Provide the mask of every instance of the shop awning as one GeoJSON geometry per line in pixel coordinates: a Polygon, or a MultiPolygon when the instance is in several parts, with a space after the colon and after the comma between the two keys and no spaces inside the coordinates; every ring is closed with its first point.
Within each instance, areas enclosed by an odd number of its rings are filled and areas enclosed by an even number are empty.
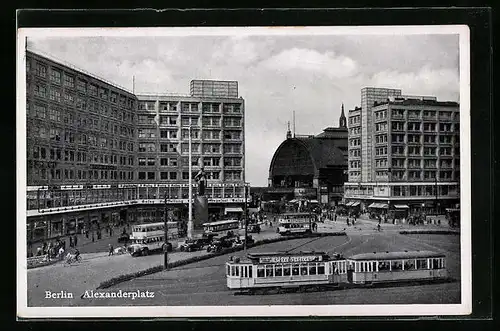
{"type": "Polygon", "coordinates": [[[405,209],[410,207],[407,205],[394,205],[394,207],[400,209],[405,209]]]}
{"type": "Polygon", "coordinates": [[[240,207],[226,207],[225,209],[225,213],[232,212],[243,212],[243,209],[240,207]]]}
{"type": "Polygon", "coordinates": [[[388,208],[388,205],[383,203],[373,203],[369,205],[368,208],[376,208],[383,209],[388,208]]]}
{"type": "Polygon", "coordinates": [[[350,206],[353,207],[357,206],[361,203],[358,201],[353,202],[350,206]]]}

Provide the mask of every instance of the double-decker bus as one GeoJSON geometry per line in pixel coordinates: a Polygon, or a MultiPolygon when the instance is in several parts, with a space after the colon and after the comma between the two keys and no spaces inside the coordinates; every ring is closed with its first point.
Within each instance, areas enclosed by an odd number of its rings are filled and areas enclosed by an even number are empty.
{"type": "Polygon", "coordinates": [[[312,213],[284,213],[279,216],[278,223],[278,233],[282,235],[303,234],[307,233],[311,233],[313,229],[313,225],[316,221],[316,214],[312,213]]]}
{"type": "MultiPolygon", "coordinates": [[[[132,234],[130,235],[131,243],[128,249],[132,256],[144,255],[148,255],[150,252],[164,249],[165,241],[165,231],[163,222],[156,223],[146,223],[132,226],[132,234]]],[[[177,239],[179,233],[177,223],[175,222],[167,222],[167,239],[177,239]]]]}
{"type": "Polygon", "coordinates": [[[223,220],[221,221],[211,222],[203,224],[204,232],[207,234],[220,233],[225,232],[231,230],[239,229],[240,223],[240,221],[236,220],[223,220]]]}

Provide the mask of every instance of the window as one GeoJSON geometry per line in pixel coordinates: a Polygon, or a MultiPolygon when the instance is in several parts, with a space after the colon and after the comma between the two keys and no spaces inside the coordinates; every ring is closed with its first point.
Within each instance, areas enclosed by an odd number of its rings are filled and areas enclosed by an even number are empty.
{"type": "Polygon", "coordinates": [[[46,76],[47,70],[46,66],[42,64],[37,62],[35,68],[35,72],[37,76],[45,78],[46,76]]]}
{"type": "Polygon", "coordinates": [[[175,144],[161,144],[160,147],[161,152],[177,152],[177,145],[175,144]]]}
{"type": "Polygon", "coordinates": [[[47,97],[46,96],[46,87],[38,84],[35,84],[34,95],[43,98],[47,97]]]}
{"type": "Polygon", "coordinates": [[[172,180],[176,180],[177,178],[177,172],[170,172],[169,175],[169,179],[172,180]]]}
{"type": "Polygon", "coordinates": [[[92,96],[97,96],[98,94],[98,90],[97,86],[93,84],[89,84],[89,91],[92,96]]]}
{"type": "Polygon", "coordinates": [[[59,90],[52,88],[50,90],[49,99],[57,102],[61,102],[61,94],[59,90]]]}
{"type": "Polygon", "coordinates": [[[64,85],[65,87],[74,88],[74,77],[67,74],[65,74],[64,77],[64,85]]]}
{"type": "Polygon", "coordinates": [[[44,119],[46,118],[46,106],[39,105],[35,104],[34,107],[35,116],[39,118],[44,119]]]}
{"type": "Polygon", "coordinates": [[[51,70],[50,81],[53,83],[60,85],[61,83],[61,71],[60,71],[56,69],[52,68],[51,70]]]}

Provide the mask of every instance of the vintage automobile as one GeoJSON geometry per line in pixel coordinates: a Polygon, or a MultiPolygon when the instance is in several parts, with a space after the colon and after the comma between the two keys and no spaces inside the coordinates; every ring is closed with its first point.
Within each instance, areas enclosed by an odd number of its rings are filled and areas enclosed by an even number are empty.
{"type": "Polygon", "coordinates": [[[209,245],[208,246],[206,250],[208,252],[218,252],[225,248],[227,248],[232,247],[234,242],[236,241],[237,237],[229,237],[231,238],[226,237],[222,237],[222,238],[215,240],[209,245]]]}
{"type": "MultiPolygon", "coordinates": [[[[153,252],[158,251],[162,251],[163,245],[159,249],[155,247],[154,248],[149,245],[142,243],[133,243],[127,247],[127,251],[129,252],[131,256],[135,257],[140,256],[144,256],[148,255],[153,252]]],[[[172,250],[172,245],[169,241],[169,243],[167,243],[167,252],[171,252],[172,250]]]]}
{"type": "MultiPolygon", "coordinates": [[[[233,247],[243,246],[244,244],[245,236],[243,235],[244,236],[240,236],[235,240],[233,242],[233,247]]],[[[247,245],[251,245],[256,242],[255,241],[251,235],[247,235],[247,245]]]]}
{"type": "Polygon", "coordinates": [[[261,229],[259,224],[249,224],[247,228],[248,233],[260,233],[261,229]]]}
{"type": "Polygon", "coordinates": [[[180,251],[183,251],[190,252],[203,249],[203,248],[206,244],[207,246],[206,239],[189,239],[184,242],[180,243],[179,247],[180,251]]]}

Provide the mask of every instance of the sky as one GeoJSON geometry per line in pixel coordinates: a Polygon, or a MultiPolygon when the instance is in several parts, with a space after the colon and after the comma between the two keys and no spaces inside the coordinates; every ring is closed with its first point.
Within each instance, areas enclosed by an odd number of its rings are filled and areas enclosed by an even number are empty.
{"type": "Polygon", "coordinates": [[[189,94],[189,84],[192,79],[235,80],[239,82],[239,95],[245,99],[245,137],[246,179],[253,186],[267,186],[270,162],[277,148],[286,139],[287,121],[291,121],[295,110],[295,134],[320,134],[325,127],[337,126],[342,103],[346,111],[360,105],[360,89],[366,87],[401,88],[404,95],[432,95],[443,101],[459,101],[459,34],[392,35],[303,35],[199,36],[194,35],[126,37],[109,36],[77,37],[28,37],[28,49],[42,52],[128,89],[132,90],[135,75],[135,93],[172,93],[189,94]]]}

